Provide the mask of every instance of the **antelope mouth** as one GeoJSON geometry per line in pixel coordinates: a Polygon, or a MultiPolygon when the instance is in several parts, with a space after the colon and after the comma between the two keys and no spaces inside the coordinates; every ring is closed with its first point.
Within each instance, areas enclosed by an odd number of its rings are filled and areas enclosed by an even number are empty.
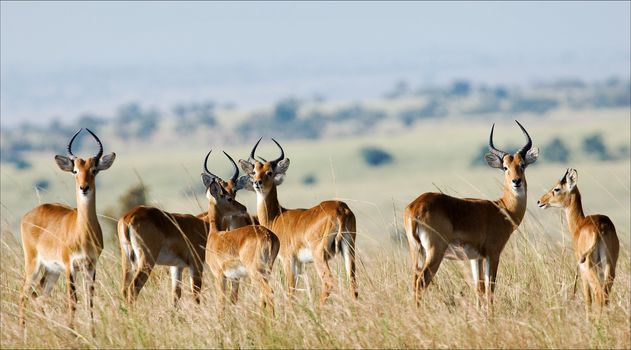
{"type": "Polygon", "coordinates": [[[540,203],[539,202],[538,207],[542,209],[546,209],[548,206],[548,204],[544,203],[540,203]]]}

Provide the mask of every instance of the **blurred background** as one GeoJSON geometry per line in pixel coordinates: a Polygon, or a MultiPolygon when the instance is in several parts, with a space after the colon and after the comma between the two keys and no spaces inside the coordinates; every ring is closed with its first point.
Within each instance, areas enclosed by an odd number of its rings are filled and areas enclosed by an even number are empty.
{"type": "MultiPolygon", "coordinates": [[[[513,119],[522,121],[541,150],[541,159],[528,170],[529,210],[523,228],[532,235],[564,239],[559,210],[540,211],[533,203],[570,167],[578,168],[586,213],[598,211],[610,215],[627,245],[629,236],[630,168],[631,31],[629,2],[482,3],[380,2],[319,3],[111,2],[1,2],[1,135],[0,156],[2,232],[18,235],[21,215],[41,202],[61,202],[75,206],[73,178],[57,169],[52,156],[63,152],[71,135],[81,127],[88,127],[101,137],[106,151],[118,153],[114,167],[98,175],[98,209],[105,232],[113,232],[115,219],[136,204],[149,203],[172,211],[198,213],[207,207],[199,174],[208,148],[217,149],[209,165],[214,172],[228,177],[232,167],[219,151],[226,150],[236,158],[246,158],[254,141],[266,136],[258,154],[274,159],[279,152],[267,137],[281,141],[292,164],[279,195],[283,205],[310,207],[327,198],[345,199],[356,213],[364,244],[403,240],[401,222],[403,207],[422,192],[439,190],[457,196],[492,198],[500,196],[501,173],[486,166],[483,160],[491,124],[496,123],[496,146],[512,152],[525,142],[513,119]]],[[[85,134],[75,142],[75,154],[92,155],[97,148],[85,134]]],[[[254,212],[255,194],[244,192],[237,197],[254,212]]]]}

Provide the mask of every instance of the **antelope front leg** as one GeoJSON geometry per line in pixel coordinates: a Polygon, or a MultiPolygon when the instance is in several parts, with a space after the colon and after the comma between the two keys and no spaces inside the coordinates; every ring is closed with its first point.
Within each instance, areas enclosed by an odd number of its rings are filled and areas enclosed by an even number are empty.
{"type": "Polygon", "coordinates": [[[68,305],[68,326],[70,329],[74,329],[74,316],[76,311],[77,297],[76,288],[74,278],[74,271],[69,260],[66,264],[65,277],[66,277],[68,305]]]}
{"type": "Polygon", "coordinates": [[[172,288],[172,301],[173,307],[176,307],[179,299],[181,298],[182,288],[182,278],[183,268],[176,266],[170,266],[170,272],[172,288]]]}
{"type": "Polygon", "coordinates": [[[84,274],[84,278],[86,282],[87,291],[86,296],[87,294],[87,302],[89,310],[91,326],[91,331],[92,337],[95,337],[95,326],[93,310],[93,303],[95,291],[96,267],[94,263],[89,263],[85,268],[84,274]]]}
{"type": "Polygon", "coordinates": [[[485,263],[485,282],[486,286],[487,306],[487,313],[490,314],[492,313],[493,299],[496,283],[497,272],[499,263],[499,256],[487,256],[484,261],[485,263]]]}
{"type": "Polygon", "coordinates": [[[473,282],[473,287],[476,291],[476,304],[479,309],[481,305],[481,301],[485,294],[485,290],[484,269],[484,259],[472,259],[470,260],[473,282]]]}

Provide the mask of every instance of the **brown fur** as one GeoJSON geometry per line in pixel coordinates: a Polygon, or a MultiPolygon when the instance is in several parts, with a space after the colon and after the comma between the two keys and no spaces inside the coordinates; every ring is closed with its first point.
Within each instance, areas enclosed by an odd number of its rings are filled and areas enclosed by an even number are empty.
{"type": "Polygon", "coordinates": [[[25,280],[21,298],[19,316],[21,326],[25,325],[25,310],[29,295],[48,294],[62,272],[65,276],[68,301],[68,327],[73,328],[77,299],[75,284],[75,272],[80,268],[85,274],[85,279],[88,289],[87,301],[90,311],[92,333],[94,333],[93,300],[96,264],[103,248],[103,238],[96,212],[95,176],[98,171],[105,170],[110,167],[116,155],[111,153],[97,162],[95,158],[84,159],[56,156],[57,163],[62,170],[75,174],[75,185],[77,209],[61,204],[42,204],[24,215],[21,222],[21,232],[25,261],[25,280]]]}
{"type": "Polygon", "coordinates": [[[619,253],[619,243],[614,224],[606,215],[593,215],[585,216],[582,207],[581,195],[576,185],[577,179],[577,171],[569,168],[565,176],[560,180],[546,193],[540,199],[538,203],[541,208],[558,207],[565,209],[566,217],[572,238],[573,249],[579,264],[587,313],[589,314],[593,296],[597,305],[602,307],[608,304],[611,290],[615,277],[616,266],[619,253]]]}
{"type": "Polygon", "coordinates": [[[208,212],[209,224],[209,231],[205,257],[207,264],[215,277],[218,296],[217,302],[223,311],[228,279],[232,285],[232,294],[231,299],[233,303],[237,301],[239,284],[241,275],[234,272],[240,268],[260,287],[262,305],[270,307],[272,314],[274,309],[272,295],[273,293],[268,281],[275,260],[278,253],[280,244],[277,236],[271,231],[263,226],[255,225],[244,226],[233,230],[222,230],[221,224],[222,218],[245,212],[245,207],[234,199],[230,199],[231,195],[216,182],[212,182],[207,191],[209,199],[209,208],[208,212]]]}
{"type": "Polygon", "coordinates": [[[118,232],[122,261],[123,287],[122,292],[128,302],[133,302],[146,282],[155,264],[171,266],[172,290],[172,299],[174,306],[181,296],[181,274],[185,266],[189,268],[191,279],[191,288],[194,300],[200,302],[199,295],[202,285],[203,264],[208,231],[208,225],[205,215],[201,214],[197,216],[185,214],[169,213],[154,207],[138,206],[127,213],[118,221],[118,232]],[[161,250],[178,259],[180,264],[158,262],[161,250]],[[132,244],[132,238],[138,245],[138,249],[134,250],[132,244]]]}
{"type": "MultiPolygon", "coordinates": [[[[418,307],[422,290],[426,289],[437,271],[444,257],[461,260],[471,260],[474,284],[477,288],[479,297],[486,293],[489,307],[492,303],[498,266],[501,253],[512,233],[519,225],[525,215],[527,196],[527,185],[524,171],[527,165],[521,154],[517,153],[513,155],[506,154],[503,159],[493,158],[488,165],[504,169],[503,196],[495,201],[467,198],[456,198],[440,193],[423,193],[406,207],[404,221],[412,260],[413,276],[413,288],[418,307]],[[521,188],[515,190],[513,186],[514,181],[519,181],[521,188]],[[485,285],[484,269],[488,278],[488,285],[485,285]]],[[[534,149],[527,158],[532,157],[531,163],[536,160],[538,150],[534,149]]]]}
{"type": "Polygon", "coordinates": [[[277,186],[273,178],[282,174],[273,174],[274,170],[270,162],[263,163],[256,161],[253,167],[253,171],[250,175],[253,182],[260,182],[261,189],[257,191],[257,214],[261,224],[271,229],[279,237],[281,244],[279,255],[282,261],[289,293],[293,294],[303,263],[298,260],[301,249],[308,249],[313,257],[313,261],[321,281],[322,287],[319,302],[324,303],[330,293],[333,283],[328,260],[341,248],[345,259],[350,291],[353,296],[357,298],[357,290],[355,274],[355,253],[356,223],[354,214],[344,202],[338,201],[325,201],[309,209],[286,209],[280,206],[277,196],[277,186]],[[333,245],[330,238],[333,234],[333,245]]]}

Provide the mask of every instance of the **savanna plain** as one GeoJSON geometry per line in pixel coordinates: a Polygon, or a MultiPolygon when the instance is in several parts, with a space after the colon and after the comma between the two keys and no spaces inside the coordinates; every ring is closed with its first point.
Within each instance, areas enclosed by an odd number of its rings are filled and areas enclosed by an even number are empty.
{"type": "MultiPolygon", "coordinates": [[[[97,212],[106,237],[106,247],[98,263],[95,307],[96,337],[91,337],[84,291],[80,288],[75,330],[66,329],[66,302],[62,280],[48,297],[30,302],[24,334],[17,322],[18,302],[23,279],[23,257],[19,236],[19,219],[27,210],[43,202],[61,202],[74,206],[74,179],[56,168],[52,154],[36,153],[27,155],[34,167],[20,171],[2,164],[2,223],[0,267],[1,348],[446,348],[631,348],[631,266],[629,253],[630,209],[630,162],[628,158],[601,162],[577,155],[566,165],[577,169],[585,214],[601,213],[612,217],[622,246],[610,306],[586,319],[580,285],[575,286],[576,263],[562,210],[540,210],[535,201],[564,174],[566,166],[541,159],[526,171],[528,186],[528,209],[523,222],[511,237],[501,257],[493,314],[477,307],[468,263],[444,261],[417,309],[413,300],[411,269],[402,224],[403,208],[420,193],[439,190],[454,196],[496,199],[501,195],[501,173],[495,169],[470,164],[480,145],[487,141],[492,120],[421,121],[405,132],[391,134],[386,131],[369,137],[281,142],[291,163],[285,181],[279,188],[279,199],[285,207],[310,207],[323,200],[335,198],[346,201],[358,217],[358,300],[354,300],[347,291],[347,282],[339,256],[331,264],[336,282],[330,299],[323,307],[318,304],[319,281],[312,266],[306,267],[295,302],[287,299],[278,262],[275,266],[272,281],[277,314],[273,316],[259,308],[258,291],[244,282],[238,304],[229,306],[224,319],[219,319],[211,273],[205,272],[202,305],[195,305],[187,289],[177,309],[171,306],[168,268],[157,266],[135,305],[128,307],[121,295],[120,257],[112,224],[117,218],[103,214],[131,186],[140,182],[148,189],[150,204],[175,212],[199,213],[208,207],[199,175],[207,148],[225,150],[237,158],[247,158],[251,145],[220,145],[209,139],[202,142],[184,140],[178,145],[108,143],[107,134],[101,135],[106,152],[117,152],[116,164],[97,178],[97,212]],[[357,149],[366,145],[378,145],[395,156],[391,165],[374,168],[362,162],[357,149]],[[51,184],[47,190],[35,190],[31,184],[40,177],[49,177],[51,184]],[[301,181],[309,174],[317,179],[314,184],[301,181]]],[[[593,129],[602,132],[608,145],[629,145],[629,109],[572,113],[560,111],[547,118],[519,117],[538,146],[559,135],[578,148],[578,137],[593,129]]],[[[525,141],[511,118],[496,120],[495,145],[513,151],[525,141]]],[[[231,165],[216,151],[208,166],[220,176],[230,175],[231,165]]],[[[268,159],[276,157],[278,150],[266,138],[257,152],[268,159]]],[[[255,211],[255,194],[242,190],[236,198],[255,211]]]]}

